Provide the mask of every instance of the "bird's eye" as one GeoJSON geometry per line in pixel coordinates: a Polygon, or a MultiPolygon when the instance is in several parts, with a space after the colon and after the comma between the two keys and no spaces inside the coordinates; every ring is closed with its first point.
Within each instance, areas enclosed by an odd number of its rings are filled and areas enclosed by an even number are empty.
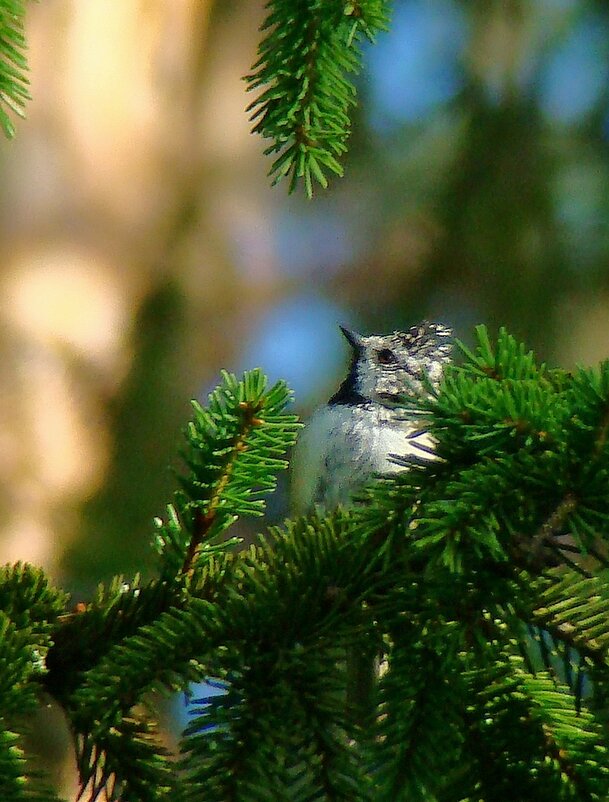
{"type": "Polygon", "coordinates": [[[397,358],[394,352],[389,349],[385,348],[377,351],[377,357],[379,364],[386,365],[393,364],[397,362],[397,358]]]}

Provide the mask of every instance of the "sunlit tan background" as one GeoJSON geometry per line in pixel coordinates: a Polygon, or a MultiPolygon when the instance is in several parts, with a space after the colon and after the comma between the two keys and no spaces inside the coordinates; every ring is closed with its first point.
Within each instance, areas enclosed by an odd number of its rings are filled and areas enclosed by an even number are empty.
{"type": "MultiPolygon", "coordinates": [[[[304,414],[332,390],[347,356],[336,326],[340,322],[370,332],[404,327],[425,316],[447,321],[467,340],[475,323],[507,326],[555,364],[591,363],[609,355],[609,10],[604,2],[557,0],[459,2],[451,0],[396,0],[392,31],[367,51],[347,176],[311,203],[268,185],[262,143],[249,134],[244,76],[254,59],[264,9],[258,0],[43,0],[28,7],[32,102],[13,142],[0,145],[0,561],[28,560],[43,565],[79,599],[112,574],[154,570],[148,543],[152,516],[162,511],[174,485],[171,471],[190,398],[205,396],[223,367],[235,370],[261,365],[270,375],[289,379],[304,414]]],[[[65,736],[53,735],[57,780],[72,795],[69,759],[63,758],[65,736]]],[[[285,513],[285,494],[280,494],[270,512],[275,519],[285,513]]]]}

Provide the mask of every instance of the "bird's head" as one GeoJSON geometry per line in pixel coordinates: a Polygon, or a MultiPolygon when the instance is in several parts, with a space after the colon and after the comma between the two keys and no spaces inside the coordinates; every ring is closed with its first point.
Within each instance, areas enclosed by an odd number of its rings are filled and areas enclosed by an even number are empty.
{"type": "Polygon", "coordinates": [[[453,335],[451,329],[443,325],[425,321],[405,332],[397,331],[391,334],[364,336],[341,326],[341,330],[353,349],[353,355],[349,376],[334,400],[340,400],[339,394],[348,390],[353,396],[365,401],[373,401],[384,404],[391,404],[399,401],[401,396],[421,396],[426,394],[425,379],[437,386],[441,378],[443,366],[451,359],[453,335]]]}

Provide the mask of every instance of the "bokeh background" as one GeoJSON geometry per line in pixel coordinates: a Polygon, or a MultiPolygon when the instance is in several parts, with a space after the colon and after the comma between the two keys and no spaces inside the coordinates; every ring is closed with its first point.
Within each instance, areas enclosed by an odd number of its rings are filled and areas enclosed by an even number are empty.
{"type": "MultiPolygon", "coordinates": [[[[264,144],[249,133],[244,76],[254,60],[264,9],[261,0],[48,0],[28,6],[32,101],[14,142],[0,141],[0,561],[28,560],[44,566],[80,600],[114,573],[152,572],[151,518],[162,512],[176,482],[171,471],[191,397],[205,397],[223,367],[236,371],[257,366],[290,382],[303,415],[335,388],[347,356],[337,323],[376,333],[401,328],[427,317],[448,322],[468,341],[475,323],[507,327],[553,364],[595,363],[609,353],[609,4],[586,0],[395,0],[392,30],[366,51],[346,176],[311,201],[268,186],[264,144]]],[[[66,797],[74,793],[71,763],[56,711],[41,712],[40,739],[66,797]]],[[[271,504],[270,517],[281,518],[287,510],[285,488],[271,504]]]]}

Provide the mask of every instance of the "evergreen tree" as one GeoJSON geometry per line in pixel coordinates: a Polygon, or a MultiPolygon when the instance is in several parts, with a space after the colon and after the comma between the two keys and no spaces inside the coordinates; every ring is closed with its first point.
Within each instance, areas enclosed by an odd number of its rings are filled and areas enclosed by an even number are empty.
{"type": "Polygon", "coordinates": [[[19,743],[28,715],[49,694],[62,705],[72,729],[85,798],[219,800],[502,800],[602,800],[609,791],[606,700],[609,689],[607,650],[609,635],[606,541],[609,516],[609,363],[573,374],[546,368],[503,330],[493,345],[481,326],[476,350],[448,369],[441,387],[420,412],[422,424],[437,438],[439,461],[412,464],[396,478],[377,480],[350,510],[288,522],[267,532],[248,550],[240,550],[229,529],[241,515],[260,515],[300,424],[285,409],[290,394],[282,382],[270,388],[258,370],[239,380],[227,373],[204,409],[197,404],[186,432],[185,475],[164,519],[157,522],[158,575],[150,581],[118,579],[91,602],[68,612],[65,594],[50,587],[41,571],[29,566],[6,566],[0,579],[2,724],[0,779],[3,799],[53,799],[31,775],[19,743]],[[151,691],[184,692],[196,681],[207,681],[221,692],[190,700],[191,721],[184,733],[179,764],[156,742],[151,691]],[[382,670],[351,710],[346,655],[353,647],[383,654],[382,670]]]}
{"type": "MultiPolygon", "coordinates": [[[[410,410],[437,441],[438,461],[408,463],[401,475],[376,481],[352,509],[290,521],[265,533],[245,551],[230,529],[241,516],[260,516],[300,424],[286,409],[291,394],[282,381],[270,388],[259,370],[239,379],[227,373],[204,409],[198,403],[185,433],[184,470],[179,489],[154,535],[159,567],[153,580],[119,578],[75,609],[38,569],[28,565],[5,566],[0,575],[0,799],[12,801],[56,799],[27,759],[22,740],[32,713],[50,696],[62,707],[72,732],[84,798],[138,801],[387,800],[454,802],[515,800],[604,800],[608,796],[609,594],[606,541],[609,535],[609,363],[571,373],[537,364],[532,354],[503,330],[494,343],[480,326],[477,347],[448,369],[441,386],[422,407],[410,410]],[[153,692],[175,693],[203,680],[218,692],[190,701],[191,717],[176,761],[156,739],[153,692]],[[355,706],[346,655],[354,649],[382,655],[381,671],[367,683],[355,677],[360,693],[355,706]]],[[[267,87],[256,105],[259,132],[273,139],[274,175],[303,180],[310,195],[313,178],[325,184],[325,171],[341,172],[335,157],[344,151],[352,89],[344,76],[357,66],[356,41],[386,24],[386,2],[291,2],[274,0],[252,85],[267,87]]],[[[0,99],[19,108],[24,97],[20,3],[0,0],[0,99]]]]}

